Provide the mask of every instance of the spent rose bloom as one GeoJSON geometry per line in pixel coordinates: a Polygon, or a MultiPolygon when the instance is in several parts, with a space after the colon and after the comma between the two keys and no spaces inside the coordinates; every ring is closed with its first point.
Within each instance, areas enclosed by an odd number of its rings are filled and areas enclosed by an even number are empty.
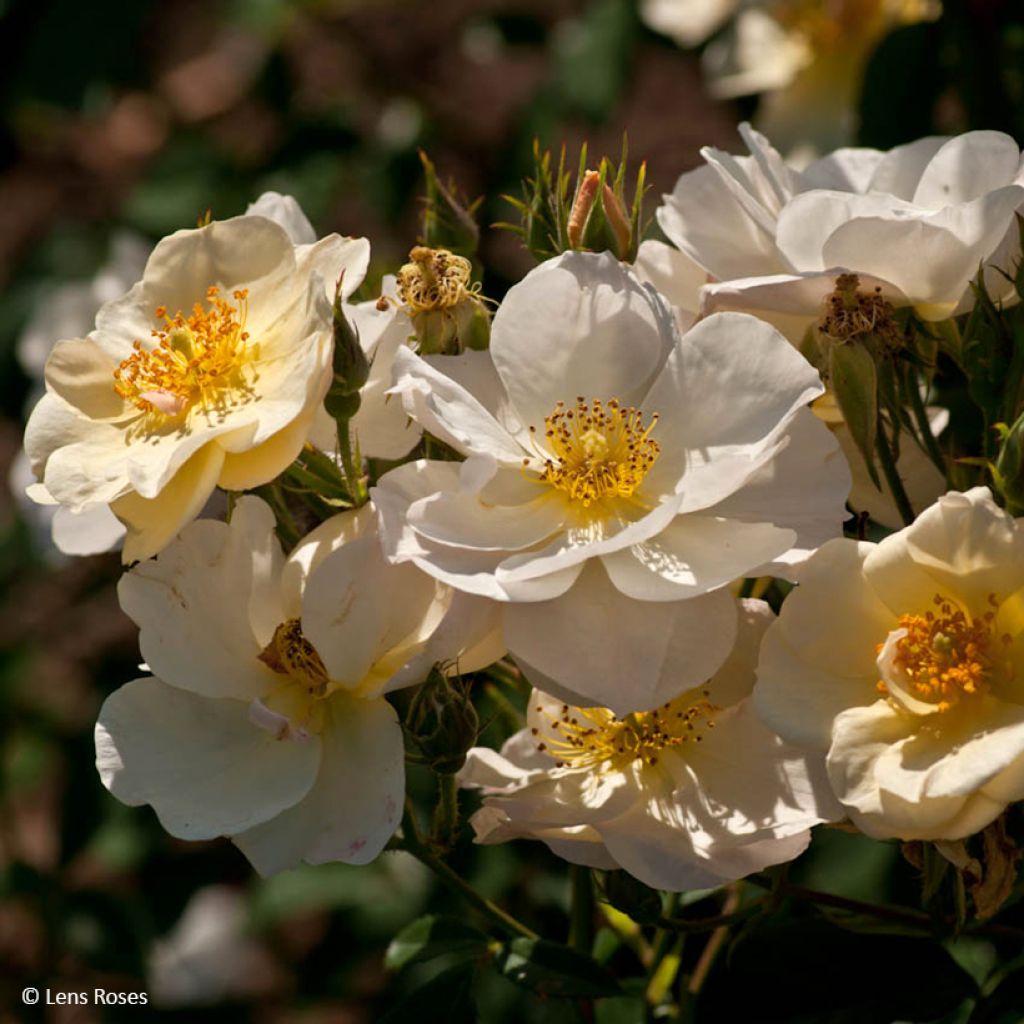
{"type": "Polygon", "coordinates": [[[681,694],[657,709],[619,717],[606,708],[575,708],[536,689],[529,699],[527,727],[506,741],[500,753],[483,747],[472,750],[460,777],[463,786],[482,788],[485,802],[472,818],[477,842],[496,843],[515,838],[538,838],[566,860],[603,869],[622,868],[652,887],[674,891],[712,887],[798,856],[809,842],[811,827],[837,812],[820,769],[809,765],[804,754],[783,742],[760,723],[749,705],[759,641],[773,615],[763,601],[742,601],[735,647],[721,668],[704,685],[681,694]]]}
{"type": "MultiPolygon", "coordinates": [[[[73,510],[108,504],[128,529],[123,557],[126,563],[154,555],[201,509],[216,486],[236,491],[267,482],[283,470],[302,448],[330,381],[332,341],[329,293],[343,270],[345,289],[356,288],[368,262],[368,242],[332,236],[318,242],[296,241],[274,219],[252,213],[163,238],[149,258],[142,279],[124,296],[101,307],[89,336],[58,341],[46,364],[46,392],[28,422],[25,445],[43,493],[73,510]]],[[[298,206],[280,196],[260,201],[291,214],[291,230],[300,230],[298,206]]]]}
{"type": "Polygon", "coordinates": [[[985,487],[947,494],[908,527],[876,544],[837,539],[822,547],[803,568],[799,587],[787,599],[762,644],[754,698],[757,712],[783,739],[826,756],[831,787],[851,819],[864,833],[879,838],[959,840],[987,826],[1012,802],[1024,798],[1024,526],[997,507],[985,487]]]}
{"type": "Polygon", "coordinates": [[[375,492],[388,556],[414,564],[461,590],[505,602],[505,634],[510,650],[543,688],[579,704],[601,704],[618,713],[650,709],[712,675],[732,647],[736,612],[727,585],[739,575],[788,572],[814,548],[840,531],[850,476],[834,439],[804,406],[823,391],[817,372],[770,326],[748,316],[708,317],[683,336],[663,299],[610,255],[569,253],[539,266],[508,293],[494,320],[489,353],[468,352],[447,362],[445,375],[407,350],[397,353],[395,392],[425,429],[466,457],[465,462],[418,461],[383,476],[375,492]],[[672,655],[687,650],[683,665],[672,655]]]}
{"type": "Polygon", "coordinates": [[[422,681],[435,663],[456,661],[468,671],[490,663],[503,653],[495,606],[458,595],[410,566],[391,566],[383,560],[371,507],[333,517],[306,537],[286,560],[274,535],[274,515],[262,501],[249,495],[239,500],[229,524],[206,519],[191,523],[159,556],[124,574],[118,589],[122,607],[140,627],[140,648],[153,677],[136,679],[114,692],[102,706],[96,730],[97,764],[104,786],[128,805],[151,804],[165,828],[175,837],[195,840],[229,835],[262,875],[299,864],[339,860],[359,864],[374,860],[398,825],[404,794],[404,753],[401,727],[386,693],[422,681]]]}

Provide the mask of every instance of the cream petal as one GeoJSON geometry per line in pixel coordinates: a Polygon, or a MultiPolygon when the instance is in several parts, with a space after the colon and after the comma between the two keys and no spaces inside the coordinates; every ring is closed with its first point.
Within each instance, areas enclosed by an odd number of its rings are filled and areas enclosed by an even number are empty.
{"type": "Polygon", "coordinates": [[[1021,160],[1021,152],[1016,142],[1008,135],[995,131],[971,131],[950,139],[941,146],[924,169],[914,193],[913,202],[920,207],[936,209],[973,200],[1013,182],[1017,176],[1021,160]]]}
{"type": "Polygon", "coordinates": [[[434,580],[412,565],[390,565],[385,561],[376,536],[369,535],[354,539],[326,556],[308,577],[302,603],[303,631],[322,659],[330,678],[350,686],[357,686],[367,677],[378,660],[423,631],[421,642],[425,642],[439,621],[436,604],[437,586],[434,580]]]}
{"type": "Polygon", "coordinates": [[[907,201],[912,201],[922,176],[931,160],[948,141],[947,136],[928,136],[894,148],[885,153],[874,173],[866,190],[890,194],[907,201]]]}
{"type": "Polygon", "coordinates": [[[227,452],[217,483],[223,490],[240,491],[250,489],[271,481],[291,465],[302,449],[311,431],[315,408],[311,408],[308,412],[297,417],[281,430],[246,451],[237,453],[227,452]]]}
{"type": "Polygon", "coordinates": [[[793,544],[776,559],[745,571],[746,576],[777,575],[792,579],[798,566],[815,550],[829,540],[841,536],[843,523],[849,517],[844,503],[850,490],[851,473],[848,464],[833,435],[809,409],[799,409],[787,430],[785,447],[775,457],[760,468],[735,492],[706,511],[710,514],[750,523],[770,523],[796,532],[793,544]]]}
{"type": "Polygon", "coordinates": [[[407,413],[427,430],[464,454],[479,453],[492,455],[500,464],[518,466],[528,454],[479,402],[474,396],[430,364],[403,347],[396,352],[394,362],[394,385],[391,393],[400,396],[407,413]]]}
{"type": "Polygon", "coordinates": [[[863,195],[823,190],[815,190],[797,195],[779,214],[777,237],[779,247],[797,272],[823,271],[831,267],[849,267],[852,272],[868,272],[892,282],[902,285],[902,276],[888,273],[873,264],[869,243],[856,250],[846,247],[837,252],[827,245],[837,232],[850,224],[892,216],[892,223],[907,225],[914,222],[911,218],[922,213],[911,205],[892,196],[875,193],[863,195]]]}
{"type": "MultiPolygon", "coordinates": [[[[678,180],[671,195],[665,195],[656,213],[658,223],[667,238],[716,279],[725,280],[787,271],[791,268],[779,252],[773,237],[737,203],[732,192],[715,167],[703,166],[682,175],[678,180]]],[[[750,158],[739,158],[741,165],[750,158]]]]}
{"type": "Polygon", "coordinates": [[[348,299],[363,282],[368,268],[370,256],[370,242],[364,238],[351,238],[332,234],[313,244],[300,246],[295,252],[297,269],[300,274],[319,276],[328,299],[333,301],[336,284],[340,283],[341,297],[343,301],[348,299]]]}
{"type": "MultiPolygon", "coordinates": [[[[263,696],[278,685],[274,673],[257,659],[263,645],[253,632],[249,613],[254,596],[270,588],[258,586],[254,553],[261,547],[266,558],[280,564],[281,552],[273,536],[274,520],[269,508],[256,498],[246,497],[236,507],[231,525],[205,519],[189,524],[179,537],[163,550],[159,559],[143,562],[122,576],[117,589],[122,610],[140,627],[140,650],[149,669],[168,683],[210,698],[233,698],[246,702],[263,696]]],[[[282,621],[272,610],[270,617],[282,621]]]]}
{"type": "Polygon", "coordinates": [[[608,707],[619,715],[652,708],[709,679],[721,667],[734,643],[737,613],[735,602],[726,590],[681,602],[637,602],[620,594],[600,567],[591,563],[565,595],[551,601],[508,604],[505,609],[505,638],[510,650],[534,685],[576,705],[608,707]]]}
{"type": "Polygon", "coordinates": [[[796,536],[794,531],[775,527],[768,523],[750,523],[697,514],[679,515],[660,533],[627,549],[603,557],[602,561],[614,585],[627,596],[641,601],[671,601],[694,597],[712,591],[752,572],[756,566],[770,562],[791,548],[796,536]]]}
{"type": "Polygon", "coordinates": [[[275,191],[266,191],[247,207],[245,212],[247,216],[261,216],[273,221],[283,228],[294,245],[307,245],[316,241],[316,233],[297,201],[291,195],[283,195],[275,191]]]}
{"type": "Polygon", "coordinates": [[[224,452],[216,445],[208,443],[187,460],[155,498],[145,498],[134,492],[125,495],[111,504],[111,509],[127,528],[122,554],[122,562],[127,565],[153,556],[166,546],[180,529],[199,514],[214,490],[223,466],[224,452]]]}
{"type": "Polygon", "coordinates": [[[305,862],[311,864],[339,861],[351,864],[365,864],[375,859],[398,827],[404,796],[404,756],[401,727],[393,708],[384,700],[358,701],[338,693],[330,699],[327,719],[321,738],[323,752],[316,780],[306,797],[275,818],[232,837],[236,844],[263,877],[305,862]]]}
{"type": "Polygon", "coordinates": [[[995,504],[987,487],[978,487],[964,493],[950,492],[922,514],[905,533],[907,555],[942,588],[954,592],[947,595],[967,600],[977,615],[987,606],[989,594],[1004,598],[1018,589],[1024,576],[1024,532],[1015,520],[995,504]]]}
{"type": "Polygon", "coordinates": [[[122,686],[103,702],[96,728],[97,765],[102,782],[121,801],[133,806],[151,804],[165,829],[179,839],[201,840],[238,833],[269,820],[300,801],[312,787],[321,757],[320,741],[313,739],[303,742],[279,741],[250,723],[246,702],[209,699],[165,684],[158,679],[139,679],[122,686]]]}
{"type": "Polygon", "coordinates": [[[812,162],[801,173],[801,191],[812,188],[859,193],[867,192],[886,155],[883,151],[869,148],[844,147],[812,162]]]}
{"type": "Polygon", "coordinates": [[[119,365],[91,339],[60,340],[53,346],[46,364],[45,376],[48,387],[73,407],[92,420],[110,420],[124,418],[134,411],[114,389],[114,372],[119,365]]]}
{"type": "Polygon", "coordinates": [[[556,839],[550,834],[543,836],[543,841],[554,854],[570,863],[605,871],[614,870],[620,867],[591,829],[582,829],[574,834],[574,830],[564,829],[556,839]]]}
{"type": "Polygon", "coordinates": [[[662,451],[644,482],[658,491],[681,479],[686,486],[685,470],[693,463],[713,462],[718,454],[734,453],[750,457],[780,434],[796,411],[824,391],[819,376],[810,364],[771,326],[745,314],[722,313],[698,322],[674,349],[642,405],[646,417],[660,416],[653,437],[664,439],[662,451]]]}
{"type": "Polygon", "coordinates": [[[487,505],[477,493],[451,492],[439,494],[413,502],[408,511],[409,524],[421,538],[441,544],[483,551],[504,552],[519,551],[542,543],[562,529],[568,514],[565,500],[545,486],[532,501],[514,505],[487,505]]]}
{"type": "Polygon", "coordinates": [[[787,641],[781,627],[773,626],[767,632],[762,642],[753,697],[755,711],[767,725],[787,741],[797,746],[822,752],[828,749],[835,717],[850,707],[870,704],[879,697],[873,677],[844,675],[827,667],[804,661],[787,641]]]}
{"type": "Polygon", "coordinates": [[[639,246],[634,266],[635,274],[641,282],[653,285],[675,308],[680,329],[684,330],[692,325],[700,303],[701,288],[707,282],[708,276],[706,271],[685,253],[665,243],[648,239],[639,246]]]}
{"type": "Polygon", "coordinates": [[[568,252],[537,267],[508,292],[492,324],[490,355],[520,422],[543,435],[544,419],[552,413],[560,400],[570,406],[578,396],[605,401],[616,397],[625,407],[638,405],[679,334],[671,312],[663,300],[610,254],[568,252]]]}
{"type": "Polygon", "coordinates": [[[67,555],[86,556],[108,552],[120,546],[125,535],[125,529],[106,504],[85,508],[81,513],[75,513],[66,508],[56,508],[52,523],[52,540],[58,550],[67,555]]]}
{"type": "Polygon", "coordinates": [[[731,651],[723,664],[707,682],[705,686],[711,693],[711,701],[716,705],[723,708],[729,707],[750,696],[755,683],[757,663],[761,644],[767,629],[775,620],[775,616],[767,602],[755,599],[743,599],[737,602],[738,610],[736,638],[731,651]]]}
{"type": "Polygon", "coordinates": [[[280,589],[282,604],[287,611],[286,617],[301,617],[302,596],[309,576],[330,554],[357,538],[376,535],[376,518],[374,505],[368,504],[359,509],[343,512],[331,517],[302,538],[289,555],[280,574],[280,589]]]}
{"type": "Polygon", "coordinates": [[[822,247],[824,265],[851,267],[893,282],[912,300],[919,315],[927,319],[944,319],[953,313],[982,262],[996,250],[1024,199],[1024,188],[1015,185],[999,189],[970,202],[947,208],[926,217],[910,218],[902,216],[864,215],[837,226],[822,247]]]}

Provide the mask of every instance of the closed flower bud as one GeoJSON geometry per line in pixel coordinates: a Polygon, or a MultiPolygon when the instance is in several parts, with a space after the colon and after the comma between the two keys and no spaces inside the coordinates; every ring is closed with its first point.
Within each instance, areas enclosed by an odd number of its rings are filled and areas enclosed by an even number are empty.
{"type": "Polygon", "coordinates": [[[415,695],[406,717],[406,730],[418,759],[440,774],[454,774],[462,768],[468,751],[476,741],[479,730],[479,719],[466,687],[456,679],[449,679],[439,667],[435,667],[415,695]]]}

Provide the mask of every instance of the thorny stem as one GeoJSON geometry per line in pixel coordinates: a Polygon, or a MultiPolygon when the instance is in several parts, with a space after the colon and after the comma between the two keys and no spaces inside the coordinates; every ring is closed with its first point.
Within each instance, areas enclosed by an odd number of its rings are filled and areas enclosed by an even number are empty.
{"type": "Polygon", "coordinates": [[[876,442],[876,450],[883,473],[891,491],[896,505],[905,526],[914,523],[915,515],[902,481],[898,473],[883,419],[880,415],[878,419],[876,442]]]}
{"type": "Polygon", "coordinates": [[[455,775],[437,773],[438,791],[438,801],[435,808],[432,839],[434,843],[443,848],[450,848],[455,841],[458,825],[458,789],[455,775]]]}
{"type": "Polygon", "coordinates": [[[403,818],[402,839],[393,842],[390,848],[404,850],[412,855],[437,875],[440,880],[474,907],[506,933],[534,940],[540,938],[537,934],[478,892],[429,849],[420,835],[411,803],[407,800],[405,814],[403,818]]]}
{"type": "Polygon", "coordinates": [[[368,501],[368,493],[366,485],[366,479],[362,473],[362,467],[354,457],[349,428],[349,420],[340,418],[337,422],[337,433],[339,453],[345,478],[354,507],[360,507],[368,501]]]}

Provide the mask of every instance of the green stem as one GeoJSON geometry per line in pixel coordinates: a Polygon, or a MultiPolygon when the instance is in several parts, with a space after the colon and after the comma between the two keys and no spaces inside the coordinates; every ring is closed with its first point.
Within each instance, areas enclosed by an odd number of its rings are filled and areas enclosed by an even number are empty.
{"type": "Polygon", "coordinates": [[[583,866],[572,864],[570,868],[571,896],[570,926],[568,944],[579,951],[589,955],[593,946],[594,898],[592,879],[590,869],[583,866]]]}
{"type": "Polygon", "coordinates": [[[446,885],[506,933],[534,940],[540,938],[537,934],[478,892],[425,845],[420,835],[412,808],[407,800],[405,815],[403,819],[403,837],[390,848],[404,850],[416,858],[433,872],[446,885]]]}
{"type": "Polygon", "coordinates": [[[453,844],[457,834],[459,812],[458,805],[458,788],[455,775],[437,773],[438,789],[438,801],[434,811],[433,841],[443,848],[450,848],[453,844]]]}
{"type": "Polygon", "coordinates": [[[879,415],[876,438],[876,451],[884,476],[889,487],[904,525],[909,525],[914,522],[915,514],[897,469],[883,419],[879,415]]]}
{"type": "Polygon", "coordinates": [[[361,465],[356,464],[357,460],[353,456],[353,452],[349,428],[349,421],[345,419],[338,419],[337,424],[337,432],[339,452],[346,481],[354,507],[360,507],[366,503],[368,499],[366,480],[363,474],[361,465]]]}

